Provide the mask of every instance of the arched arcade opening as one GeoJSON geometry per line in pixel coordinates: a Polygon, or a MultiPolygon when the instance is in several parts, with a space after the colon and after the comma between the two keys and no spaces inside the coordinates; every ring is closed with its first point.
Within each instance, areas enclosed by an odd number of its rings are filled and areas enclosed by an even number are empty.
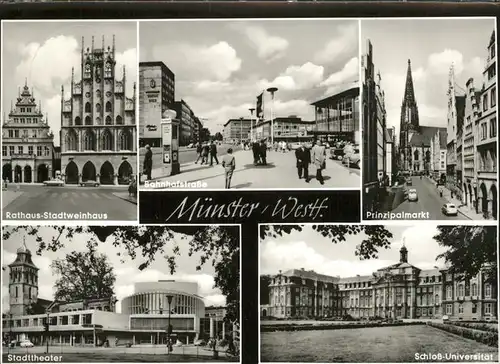
{"type": "Polygon", "coordinates": [[[84,166],[82,170],[82,182],[87,182],[85,181],[91,180],[95,181],[97,180],[96,173],[96,169],[94,165],[91,161],[87,161],[84,166]]]}
{"type": "Polygon", "coordinates": [[[114,169],[112,165],[109,161],[107,161],[101,166],[100,173],[100,183],[102,184],[111,185],[109,184],[114,184],[114,169]]]}
{"type": "Polygon", "coordinates": [[[65,183],[70,184],[78,184],[79,180],[78,173],[78,168],[75,162],[71,161],[66,167],[65,171],[66,179],[65,183]]]}

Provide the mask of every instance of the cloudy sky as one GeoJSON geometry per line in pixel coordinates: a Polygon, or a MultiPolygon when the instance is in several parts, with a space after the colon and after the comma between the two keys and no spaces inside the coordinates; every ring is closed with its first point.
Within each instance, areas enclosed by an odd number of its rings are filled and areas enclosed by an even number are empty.
{"type": "Polygon", "coordinates": [[[334,276],[351,277],[358,275],[370,275],[376,270],[398,262],[400,257],[399,251],[403,243],[403,238],[408,251],[408,259],[409,263],[421,269],[431,269],[435,266],[444,267],[444,261],[435,259],[437,255],[445,251],[433,238],[437,232],[436,225],[425,223],[421,223],[417,225],[394,225],[385,227],[393,233],[390,249],[379,251],[379,259],[361,260],[354,254],[356,246],[363,240],[364,234],[346,236],[346,241],[334,244],[327,238],[320,235],[309,226],[305,225],[303,231],[296,232],[277,238],[266,238],[260,245],[260,274],[276,274],[279,270],[298,269],[314,270],[318,273],[334,276]]]}
{"type": "MultiPolygon", "coordinates": [[[[181,255],[176,258],[178,266],[177,272],[172,277],[164,260],[157,254],[156,261],[151,264],[148,269],[141,271],[137,269],[142,260],[131,261],[124,249],[116,248],[111,244],[111,238],[98,246],[98,252],[106,255],[110,263],[114,268],[114,272],[116,276],[115,291],[118,301],[116,311],[120,312],[120,305],[123,298],[133,293],[133,285],[137,282],[154,282],[159,280],[172,279],[191,282],[199,282],[199,293],[204,299],[205,305],[225,305],[225,298],[218,289],[213,288],[215,271],[210,262],[203,265],[201,271],[196,271],[195,267],[199,261],[199,255],[187,256],[187,249],[182,249],[182,244],[186,244],[186,240],[181,240],[182,234],[174,233],[176,241],[181,248],[181,255]],[[127,257],[126,262],[122,264],[117,253],[122,253],[121,257],[127,257]]],[[[53,287],[57,277],[53,276],[50,266],[51,262],[56,259],[64,259],[67,254],[73,251],[85,251],[86,242],[91,238],[92,234],[82,234],[75,238],[62,249],[55,252],[43,252],[42,256],[35,255],[37,245],[34,236],[26,235],[20,231],[3,242],[2,255],[2,267],[6,266],[14,261],[16,256],[16,251],[22,244],[24,236],[26,240],[26,246],[32,251],[34,264],[39,268],[39,298],[54,299],[54,292],[53,287]]],[[[9,276],[8,269],[2,273],[2,309],[5,313],[9,308],[8,290],[9,276]]],[[[46,241],[50,241],[57,231],[51,227],[41,227],[39,234],[46,241]]],[[[165,248],[166,253],[170,252],[165,248]]]]}
{"type": "Polygon", "coordinates": [[[102,38],[104,34],[106,47],[112,45],[112,36],[115,35],[116,44],[117,77],[120,81],[122,77],[122,66],[126,65],[127,75],[127,98],[132,96],[133,84],[137,79],[137,33],[136,22],[72,22],[4,22],[2,35],[3,73],[2,78],[3,96],[2,105],[6,118],[10,110],[11,101],[15,104],[19,87],[23,87],[27,77],[28,87],[33,87],[37,103],[41,100],[43,114],[48,113],[49,124],[55,135],[55,144],[59,146],[61,86],[65,86],[66,97],[69,98],[71,74],[71,68],[75,67],[75,80],[79,81],[81,77],[81,48],[82,35],[85,39],[85,48],[90,47],[92,35],[95,37],[95,48],[102,48],[102,38]]]}
{"type": "MultiPolygon", "coordinates": [[[[140,61],[163,61],[176,75],[176,100],[185,99],[198,117],[205,118],[205,125],[213,132],[220,131],[224,123],[230,118],[249,117],[250,113],[248,109],[255,106],[257,95],[271,85],[279,88],[275,101],[275,116],[299,115],[309,120],[314,120],[314,109],[309,103],[352,86],[359,78],[358,20],[308,20],[299,20],[216,21],[146,22],[140,24],[140,61]]],[[[264,106],[266,115],[270,114],[270,96],[266,95],[264,106]]]]}
{"type": "Polygon", "coordinates": [[[434,19],[366,20],[361,21],[362,49],[364,55],[368,38],[373,46],[373,60],[376,70],[380,70],[382,81],[382,87],[385,91],[388,127],[395,126],[399,136],[400,114],[405,85],[408,58],[411,63],[415,92],[419,113],[420,125],[446,127],[447,119],[447,91],[450,65],[454,63],[456,83],[464,90],[467,79],[474,77],[476,89],[482,86],[482,74],[487,54],[487,47],[495,24],[493,19],[434,19]]]}

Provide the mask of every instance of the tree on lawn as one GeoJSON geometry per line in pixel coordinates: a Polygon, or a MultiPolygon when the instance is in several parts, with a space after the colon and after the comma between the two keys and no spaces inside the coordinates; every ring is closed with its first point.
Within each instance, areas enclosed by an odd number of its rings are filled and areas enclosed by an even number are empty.
{"type": "Polygon", "coordinates": [[[55,235],[48,241],[40,236],[40,226],[11,226],[3,228],[3,240],[7,240],[19,231],[35,237],[38,247],[36,254],[40,256],[43,251],[56,251],[72,240],[77,235],[84,233],[91,233],[94,237],[87,242],[88,249],[95,249],[98,244],[108,241],[115,246],[123,248],[132,260],[138,260],[138,270],[144,270],[160,256],[167,262],[171,274],[175,273],[177,269],[176,257],[180,255],[179,242],[174,238],[176,233],[180,233],[182,242],[189,246],[188,255],[199,254],[200,260],[195,269],[200,270],[204,264],[211,264],[215,271],[215,287],[221,290],[226,299],[226,321],[239,321],[240,313],[239,307],[240,287],[240,266],[239,262],[240,248],[239,226],[92,226],[62,226],[42,227],[54,229],[55,235]]]}
{"type": "Polygon", "coordinates": [[[271,276],[269,275],[261,275],[260,278],[260,304],[269,304],[269,286],[271,282],[271,276]]]}
{"type": "Polygon", "coordinates": [[[54,275],[58,277],[55,283],[56,292],[55,295],[55,300],[64,302],[68,301],[83,300],[91,298],[112,298],[114,295],[114,286],[116,279],[113,269],[105,255],[99,254],[93,249],[83,252],[73,252],[66,255],[65,259],[60,259],[53,261],[51,265],[54,275]]]}
{"type": "Polygon", "coordinates": [[[442,246],[446,247],[447,251],[439,255],[438,258],[444,258],[446,262],[450,265],[449,272],[455,274],[458,280],[469,279],[477,275],[482,270],[486,274],[487,280],[496,286],[498,281],[497,260],[497,243],[498,245],[496,226],[438,226],[439,233],[433,238],[442,246]]]}

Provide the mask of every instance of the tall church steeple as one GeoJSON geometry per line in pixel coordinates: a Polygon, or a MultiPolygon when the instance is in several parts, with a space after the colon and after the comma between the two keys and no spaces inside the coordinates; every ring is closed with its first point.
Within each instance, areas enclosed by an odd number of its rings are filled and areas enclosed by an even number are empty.
{"type": "Polygon", "coordinates": [[[403,240],[403,245],[400,250],[400,263],[408,263],[408,251],[406,247],[405,246],[404,237],[403,240]]]}
{"type": "Polygon", "coordinates": [[[10,313],[14,315],[26,315],[31,304],[36,303],[38,296],[38,269],[33,262],[31,252],[26,246],[25,241],[23,241],[23,246],[17,249],[17,256],[14,262],[9,265],[9,286],[10,308],[10,313]]]}
{"type": "Polygon", "coordinates": [[[405,170],[411,169],[411,149],[410,144],[411,136],[414,132],[418,132],[419,126],[419,120],[418,109],[415,97],[411,66],[411,60],[408,60],[407,72],[404,96],[402,101],[400,125],[400,146],[403,160],[402,161],[402,165],[405,170]]]}

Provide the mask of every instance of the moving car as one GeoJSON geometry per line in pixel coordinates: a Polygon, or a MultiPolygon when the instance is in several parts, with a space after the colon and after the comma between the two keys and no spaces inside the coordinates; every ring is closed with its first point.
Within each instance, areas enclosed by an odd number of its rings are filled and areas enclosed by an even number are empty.
{"type": "Polygon", "coordinates": [[[82,187],[98,187],[99,185],[99,183],[93,180],[86,180],[88,181],[81,182],[80,185],[82,187]]]}
{"type": "Polygon", "coordinates": [[[34,344],[29,340],[22,340],[20,343],[20,347],[34,347],[34,344]]]}
{"type": "Polygon", "coordinates": [[[409,189],[408,194],[408,201],[418,201],[418,197],[416,189],[409,189]]]}
{"type": "Polygon", "coordinates": [[[66,184],[65,183],[62,179],[56,178],[54,179],[48,180],[43,182],[44,186],[55,186],[62,187],[66,184]]]}
{"type": "Polygon", "coordinates": [[[457,207],[452,203],[445,203],[442,208],[442,213],[447,216],[451,215],[455,215],[455,217],[458,213],[457,207]]]}

